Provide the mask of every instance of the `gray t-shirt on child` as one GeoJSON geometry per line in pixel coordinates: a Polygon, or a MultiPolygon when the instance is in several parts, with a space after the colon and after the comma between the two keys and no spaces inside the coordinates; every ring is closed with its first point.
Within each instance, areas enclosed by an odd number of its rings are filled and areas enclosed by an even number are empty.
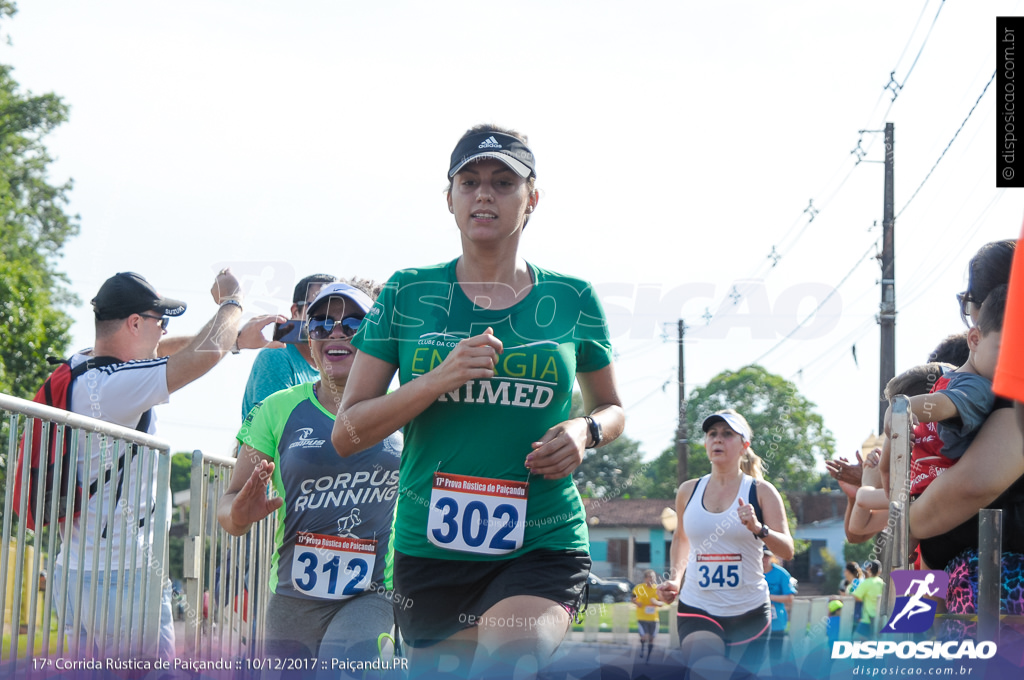
{"type": "Polygon", "coordinates": [[[937,423],[938,434],[943,444],[941,452],[943,456],[952,460],[958,460],[970,445],[979,429],[993,409],[995,396],[992,391],[992,381],[976,374],[961,372],[952,372],[945,388],[936,392],[946,395],[953,403],[957,409],[959,416],[937,423]]]}

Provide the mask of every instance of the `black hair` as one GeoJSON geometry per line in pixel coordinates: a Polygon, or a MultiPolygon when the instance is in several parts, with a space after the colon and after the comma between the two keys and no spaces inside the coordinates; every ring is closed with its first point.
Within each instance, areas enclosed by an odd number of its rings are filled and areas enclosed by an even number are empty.
{"type": "Polygon", "coordinates": [[[358,289],[367,294],[370,299],[376,301],[381,291],[383,290],[384,284],[378,282],[371,279],[364,279],[359,277],[341,278],[341,282],[346,283],[358,289]]]}
{"type": "Polygon", "coordinates": [[[996,331],[1002,331],[1008,286],[1004,284],[993,289],[985,299],[979,312],[977,325],[983,336],[996,331]]]}
{"type": "Polygon", "coordinates": [[[119,319],[95,320],[95,335],[97,339],[112,337],[123,324],[126,318],[121,318],[119,319]]]}
{"type": "Polygon", "coordinates": [[[966,364],[969,357],[970,351],[967,339],[967,331],[950,335],[939,343],[932,351],[929,355],[927,360],[929,363],[936,362],[952,364],[957,367],[966,364]]]}
{"type": "Polygon", "coordinates": [[[897,395],[915,396],[929,393],[943,373],[943,369],[954,369],[963,364],[956,365],[934,362],[911,368],[891,379],[887,384],[884,390],[884,400],[890,401],[897,395]]]}
{"type": "Polygon", "coordinates": [[[968,266],[968,284],[965,296],[961,306],[961,314],[966,318],[968,310],[967,303],[973,303],[979,307],[997,285],[1008,284],[1016,243],[1014,239],[986,243],[972,258],[968,266]]]}
{"type": "Polygon", "coordinates": [[[307,297],[310,286],[316,284],[320,284],[325,285],[337,282],[338,278],[332,275],[326,274],[312,274],[301,279],[296,285],[293,291],[293,304],[301,305],[307,302],[307,297]]]}

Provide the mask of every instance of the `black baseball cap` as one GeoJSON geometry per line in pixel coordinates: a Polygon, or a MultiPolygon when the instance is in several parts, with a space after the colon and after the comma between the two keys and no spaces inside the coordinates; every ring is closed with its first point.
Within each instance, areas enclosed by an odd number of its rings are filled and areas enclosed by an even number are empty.
{"type": "Polygon", "coordinates": [[[163,316],[178,317],[186,311],[186,302],[161,297],[144,277],[132,272],[121,272],[107,279],[91,302],[93,306],[96,320],[100,321],[126,318],[132,314],[153,310],[163,316]]]}
{"type": "Polygon", "coordinates": [[[306,304],[310,289],[314,286],[321,286],[336,282],[338,278],[332,274],[320,274],[312,274],[301,279],[295,286],[293,292],[293,304],[301,306],[306,304]]]}
{"type": "Polygon", "coordinates": [[[482,131],[465,136],[457,145],[452,153],[448,178],[450,179],[467,163],[483,158],[494,158],[502,162],[524,179],[536,175],[534,155],[527,145],[515,137],[495,131],[482,131]]]}

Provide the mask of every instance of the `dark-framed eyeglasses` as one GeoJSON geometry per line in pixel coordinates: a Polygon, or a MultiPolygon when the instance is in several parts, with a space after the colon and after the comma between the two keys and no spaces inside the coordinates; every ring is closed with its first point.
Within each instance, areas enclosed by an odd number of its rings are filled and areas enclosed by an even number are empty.
{"type": "Polygon", "coordinates": [[[956,294],[956,298],[959,306],[961,318],[965,325],[969,327],[972,325],[969,312],[969,305],[975,301],[968,291],[964,291],[956,294]]]}
{"type": "Polygon", "coordinates": [[[153,316],[145,314],[140,314],[142,317],[151,319],[158,320],[160,326],[162,330],[166,331],[170,318],[167,316],[153,316]]]}
{"type": "Polygon", "coordinates": [[[316,340],[324,340],[330,338],[335,328],[341,326],[343,336],[350,337],[355,335],[361,325],[362,319],[355,317],[345,317],[339,321],[329,318],[314,318],[309,320],[308,325],[308,333],[310,337],[316,340]]]}

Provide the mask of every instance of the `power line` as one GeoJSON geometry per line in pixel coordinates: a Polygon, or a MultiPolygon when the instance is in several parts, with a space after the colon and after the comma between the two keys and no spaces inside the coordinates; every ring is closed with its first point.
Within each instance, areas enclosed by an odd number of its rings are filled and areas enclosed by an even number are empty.
{"type": "Polygon", "coordinates": [[[799,323],[784,337],[770,349],[751,363],[758,364],[766,357],[777,349],[789,339],[812,318],[849,278],[864,261],[876,250],[877,244],[873,243],[866,253],[859,258],[852,268],[843,278],[803,321],[799,323]]]}
{"type": "MultiPolygon", "coordinates": [[[[899,93],[905,85],[925,48],[944,5],[945,0],[941,0],[938,10],[919,50],[906,75],[904,76],[903,83],[897,83],[894,77],[895,69],[891,75],[890,84],[895,84],[892,98],[894,102],[899,93]]],[[[888,84],[885,89],[889,89],[888,84]]],[[[902,54],[900,58],[902,61],[902,54]]]]}
{"type": "Polygon", "coordinates": [[[664,392],[667,387],[674,381],[674,377],[667,380],[659,386],[623,410],[628,412],[659,392],[660,391],[664,392]]]}
{"type": "MultiPolygon", "coordinates": [[[[896,66],[894,69],[898,67],[910,46],[914,34],[916,34],[918,28],[925,14],[927,7],[930,3],[930,0],[926,0],[922,7],[921,11],[908,39],[903,51],[897,61],[896,66]]],[[[919,50],[918,57],[921,55],[919,50]]],[[[941,6],[940,9],[941,12],[941,6]]],[[[934,27],[934,21],[933,24],[934,27]]],[[[915,61],[916,64],[916,58],[915,61]]],[[[908,74],[909,77],[909,71],[908,74]]]]}
{"type": "MultiPolygon", "coordinates": [[[[1006,192],[997,192],[970,226],[963,234],[961,240],[962,244],[969,243],[981,228],[984,223],[983,219],[994,205],[1004,196],[1006,192]]],[[[930,283],[932,279],[931,274],[941,268],[945,268],[952,259],[962,257],[962,250],[958,248],[949,248],[944,251],[946,253],[945,257],[935,262],[932,268],[924,278],[930,283]]],[[[921,297],[930,291],[930,285],[921,284],[911,288],[906,300],[901,303],[899,312],[908,308],[921,297]]]]}
{"type": "Polygon", "coordinates": [[[805,377],[804,372],[815,364],[831,354],[842,346],[842,355],[845,355],[849,344],[854,344],[864,336],[874,324],[874,320],[869,318],[851,331],[845,336],[815,358],[803,365],[788,378],[792,380],[799,375],[805,377]]]}
{"type": "Polygon", "coordinates": [[[659,339],[655,339],[650,341],[646,344],[626,350],[616,356],[616,362],[618,362],[644,354],[654,349],[660,348],[664,346],[663,340],[659,339]]]}
{"type": "Polygon", "coordinates": [[[904,206],[896,215],[897,220],[918,194],[959,135],[982,99],[993,81],[997,71],[993,71],[992,75],[966,117],[952,137],[949,142],[925,177],[904,206]]]}
{"type": "MultiPolygon", "coordinates": [[[[892,75],[898,68],[904,57],[909,49],[915,35],[928,7],[930,0],[925,0],[924,4],[911,32],[901,53],[894,66],[890,76],[890,82],[892,79],[892,75]]],[[[874,120],[874,114],[889,88],[888,84],[879,91],[878,97],[867,118],[868,122],[874,120]]],[[[859,155],[858,152],[862,138],[858,140],[857,148],[850,152],[858,155],[858,161],[865,155],[867,150],[862,150],[859,155]]],[[[890,104],[882,118],[886,118],[891,110],[893,105],[894,100],[890,99],[890,104]]]]}
{"type": "MultiPolygon", "coordinates": [[[[862,149],[863,134],[868,130],[861,130],[857,145],[849,154],[856,156],[854,164],[840,183],[822,203],[814,206],[812,197],[807,206],[782,237],[772,245],[770,251],[751,276],[746,278],[751,280],[762,279],[772,272],[802,238],[810,225],[840,192],[867,154],[873,144],[873,139],[868,145],[868,150],[862,149]],[[798,227],[799,229],[790,242],[785,242],[798,227]]],[[[884,87],[869,116],[870,119],[886,91],[893,89],[893,96],[883,118],[888,116],[898,95],[902,90],[923,53],[943,8],[945,0],[941,0],[932,22],[916,55],[901,84],[896,81],[894,75],[912,43],[931,0],[926,0],[903,49],[890,75],[890,82],[884,87]]],[[[727,295],[733,298],[733,307],[738,306],[741,291],[737,291],[734,286],[727,295]]],[[[831,183],[841,170],[837,171],[829,181],[831,183]]],[[[724,304],[724,298],[718,305],[719,310],[724,304]]]]}

